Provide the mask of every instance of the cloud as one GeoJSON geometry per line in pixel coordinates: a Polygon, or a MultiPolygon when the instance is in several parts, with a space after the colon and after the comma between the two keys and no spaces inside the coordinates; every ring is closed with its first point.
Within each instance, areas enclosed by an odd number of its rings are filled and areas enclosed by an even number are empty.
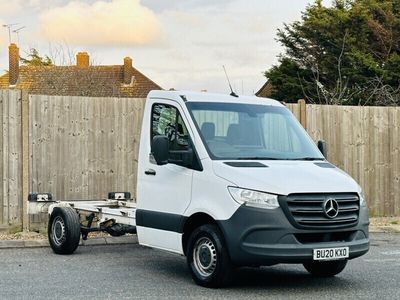
{"type": "Polygon", "coordinates": [[[3,16],[13,14],[17,12],[21,9],[21,5],[20,1],[1,1],[0,4],[0,10],[3,16]]]}
{"type": "MultiPolygon", "coordinates": [[[[0,28],[0,76],[3,75],[4,71],[7,67],[8,70],[8,49],[6,46],[8,43],[8,35],[5,30],[2,29],[4,28],[0,28]]],[[[3,21],[0,17],[0,24],[4,24],[4,19],[3,21]]]]}
{"type": "MultiPolygon", "coordinates": [[[[275,10],[270,10],[269,0],[258,5],[249,5],[249,0],[236,0],[228,3],[222,8],[209,5],[202,7],[197,6],[184,11],[175,9],[164,10],[159,16],[165,27],[171,47],[160,52],[159,57],[163,62],[160,67],[168,71],[159,70],[157,75],[160,79],[160,84],[165,87],[173,87],[179,89],[192,89],[197,90],[206,89],[210,91],[226,91],[227,87],[222,65],[226,65],[232,84],[237,87],[239,92],[243,92],[249,94],[258,89],[264,83],[265,78],[262,74],[270,64],[276,61],[275,57],[279,53],[280,47],[274,40],[277,28],[281,23],[283,19],[274,16],[275,10]],[[176,43],[184,45],[184,47],[175,48],[176,43]],[[180,65],[180,70],[176,72],[173,68],[180,65]]],[[[152,66],[155,70],[158,66],[152,66]]]]}
{"type": "Polygon", "coordinates": [[[178,0],[170,0],[166,1],[154,0],[142,0],[142,3],[148,7],[150,7],[157,12],[162,12],[166,10],[171,10],[186,11],[190,9],[209,7],[218,7],[223,9],[228,4],[233,0],[184,0],[186,1],[178,0]]]}
{"type": "MultiPolygon", "coordinates": [[[[2,54],[4,47],[4,46],[8,44],[8,30],[7,32],[6,28],[2,28],[0,27],[0,54],[2,54]]],[[[0,26],[3,24],[5,24],[5,21],[1,19],[0,20],[0,26]]]]}
{"type": "Polygon", "coordinates": [[[52,8],[40,15],[39,20],[39,25],[41,36],[52,42],[64,42],[68,44],[74,45],[121,46],[146,45],[158,43],[162,37],[161,25],[153,11],[141,5],[140,0],[113,0],[108,2],[104,1],[97,1],[92,4],[78,1],[71,2],[64,6],[52,8]]]}
{"type": "MultiPolygon", "coordinates": [[[[165,88],[173,87],[179,89],[207,90],[218,92],[229,92],[222,65],[225,65],[234,89],[239,93],[250,94],[257,91],[265,82],[265,78],[262,73],[277,61],[277,55],[283,50],[275,40],[277,28],[282,27],[283,22],[290,22],[300,18],[301,12],[310,0],[283,0],[279,1],[249,0],[214,1],[208,0],[170,0],[158,15],[164,25],[164,29],[168,38],[169,44],[160,49],[156,53],[147,49],[136,49],[134,57],[137,64],[143,64],[143,70],[149,70],[149,76],[165,88]]],[[[156,6],[159,1],[155,0],[143,0],[143,3],[156,6]]]]}
{"type": "Polygon", "coordinates": [[[44,0],[14,0],[10,1],[4,0],[0,0],[0,11],[3,16],[13,16],[22,13],[24,10],[29,9],[36,9],[42,6],[44,2],[44,0]]]}

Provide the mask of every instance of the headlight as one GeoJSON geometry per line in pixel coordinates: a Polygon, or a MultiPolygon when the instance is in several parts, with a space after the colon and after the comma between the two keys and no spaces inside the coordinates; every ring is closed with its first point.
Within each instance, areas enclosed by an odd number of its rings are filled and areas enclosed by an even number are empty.
{"type": "Polygon", "coordinates": [[[363,192],[362,190],[359,194],[360,202],[360,207],[362,206],[366,206],[366,204],[365,197],[363,192]]]}
{"type": "Polygon", "coordinates": [[[228,187],[229,192],[234,200],[240,204],[244,204],[247,206],[262,208],[267,209],[274,209],[279,207],[278,199],[277,195],[270,194],[262,192],[234,187],[228,187]]]}

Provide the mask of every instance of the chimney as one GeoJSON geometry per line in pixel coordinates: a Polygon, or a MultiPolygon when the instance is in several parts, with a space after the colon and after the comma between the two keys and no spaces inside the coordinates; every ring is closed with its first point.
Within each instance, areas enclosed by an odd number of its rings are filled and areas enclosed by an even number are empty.
{"type": "Polygon", "coordinates": [[[129,57],[125,57],[124,60],[124,70],[123,68],[124,76],[124,84],[131,84],[133,75],[132,59],[129,57]]]}
{"type": "Polygon", "coordinates": [[[76,56],[77,66],[79,68],[85,68],[89,67],[89,56],[87,52],[78,52],[76,56]]]}
{"type": "Polygon", "coordinates": [[[16,44],[12,43],[11,43],[9,47],[9,85],[14,87],[17,83],[19,75],[19,58],[20,60],[19,53],[19,49],[16,44]]]}

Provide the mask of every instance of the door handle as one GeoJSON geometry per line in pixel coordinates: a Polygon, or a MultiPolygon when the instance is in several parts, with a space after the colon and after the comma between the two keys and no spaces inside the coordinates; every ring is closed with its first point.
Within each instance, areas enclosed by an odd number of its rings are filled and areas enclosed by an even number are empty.
{"type": "Polygon", "coordinates": [[[152,169],[147,169],[145,172],[146,175],[150,175],[155,176],[156,175],[156,171],[152,169]]]}

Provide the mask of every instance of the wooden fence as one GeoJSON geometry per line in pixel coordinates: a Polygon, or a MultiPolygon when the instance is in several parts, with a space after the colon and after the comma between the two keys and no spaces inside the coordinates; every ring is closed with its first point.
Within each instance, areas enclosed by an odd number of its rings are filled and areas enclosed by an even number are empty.
{"type": "Polygon", "coordinates": [[[0,138],[0,202],[0,229],[18,227],[22,222],[22,182],[22,151],[21,136],[22,132],[21,117],[21,94],[19,91],[5,90],[0,90],[0,130],[2,134],[0,138]]]}
{"type": "MultiPolygon", "coordinates": [[[[144,104],[144,99],[120,98],[105,98],[42,96],[29,96],[29,155],[30,159],[29,168],[29,191],[42,193],[50,191],[55,199],[72,200],[100,199],[105,198],[110,191],[130,191],[135,197],[138,154],[138,149],[144,104]]],[[[45,220],[45,216],[31,216],[30,221],[31,228],[39,228],[45,220]]]]}
{"type": "Polygon", "coordinates": [[[129,191],[133,193],[136,189],[136,176],[138,148],[144,103],[144,99],[118,98],[61,97],[55,96],[35,96],[29,96],[30,112],[30,181],[29,190],[37,192],[51,192],[56,199],[100,199],[106,197],[108,191],[129,191]]]}
{"type": "Polygon", "coordinates": [[[348,173],[360,184],[364,191],[370,211],[372,216],[400,216],[400,107],[365,107],[343,106],[311,105],[300,104],[287,104],[288,107],[301,122],[315,141],[323,139],[328,143],[328,160],[348,173]],[[302,111],[304,116],[300,117],[302,111]]]}
{"type": "Polygon", "coordinates": [[[136,181],[139,138],[145,99],[69,97],[28,95],[17,90],[0,90],[0,129],[3,133],[0,142],[0,230],[19,230],[33,224],[35,228],[46,219],[39,217],[32,217],[28,220],[26,200],[30,192],[51,192],[56,199],[74,200],[106,197],[109,191],[129,191],[134,193],[136,189],[136,181]]]}
{"type": "MultiPolygon", "coordinates": [[[[0,90],[0,129],[2,133],[0,140],[0,229],[27,228],[29,224],[26,201],[29,192],[51,192],[56,199],[78,199],[103,198],[110,191],[115,190],[135,192],[139,139],[145,99],[69,97],[28,95],[15,90],[0,90]]],[[[314,140],[325,139],[328,145],[328,159],[354,177],[364,189],[371,214],[385,216],[400,216],[400,107],[356,107],[311,105],[299,104],[288,104],[287,106],[301,122],[314,140]]],[[[32,222],[41,221],[30,218],[32,222]]]]}

